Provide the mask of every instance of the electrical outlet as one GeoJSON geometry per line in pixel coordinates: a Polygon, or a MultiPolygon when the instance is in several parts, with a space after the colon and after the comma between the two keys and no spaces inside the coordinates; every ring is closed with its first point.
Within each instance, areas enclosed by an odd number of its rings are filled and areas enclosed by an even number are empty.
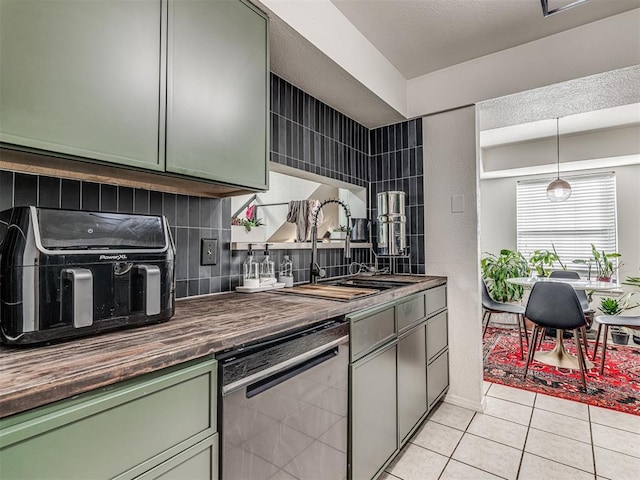
{"type": "Polygon", "coordinates": [[[218,260],[218,239],[201,239],[201,259],[200,264],[204,266],[205,265],[216,265],[218,260]]]}

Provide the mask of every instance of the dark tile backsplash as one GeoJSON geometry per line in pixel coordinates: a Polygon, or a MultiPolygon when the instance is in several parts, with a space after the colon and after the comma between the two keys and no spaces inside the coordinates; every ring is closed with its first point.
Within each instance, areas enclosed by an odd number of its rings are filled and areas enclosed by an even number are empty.
{"type": "MultiPolygon", "coordinates": [[[[375,219],[375,194],[380,191],[402,189],[407,193],[408,230],[414,272],[424,273],[424,224],[422,154],[422,121],[416,120],[370,130],[280,78],[272,74],[271,97],[271,161],[335,179],[370,188],[371,218],[375,219]]],[[[242,263],[246,257],[246,251],[230,252],[231,199],[213,199],[167,193],[0,170],[0,210],[23,205],[114,212],[166,215],[176,247],[176,294],[177,298],[231,290],[241,283],[242,263]],[[220,257],[216,266],[199,266],[200,242],[202,238],[215,238],[219,241],[220,257]]],[[[352,263],[369,263],[368,250],[354,248],[351,260],[345,260],[341,249],[319,249],[318,260],[330,276],[347,274],[352,263]]],[[[295,282],[309,279],[310,250],[281,250],[271,252],[277,267],[287,253],[293,262],[295,282]]],[[[263,257],[262,250],[256,250],[256,258],[260,261],[263,257]]],[[[409,271],[401,263],[400,268],[409,271]]]]}
{"type": "Polygon", "coordinates": [[[406,210],[408,243],[410,247],[411,265],[411,272],[409,272],[409,262],[405,259],[397,261],[397,272],[425,274],[424,236],[424,210],[422,132],[422,119],[416,119],[383,127],[370,131],[371,146],[370,179],[370,214],[375,223],[377,212],[376,197],[377,193],[392,190],[400,190],[406,193],[406,210]]]}
{"type": "Polygon", "coordinates": [[[365,127],[311,96],[277,76],[272,74],[271,91],[271,158],[273,162],[368,188],[369,176],[369,130],[365,127]]]}

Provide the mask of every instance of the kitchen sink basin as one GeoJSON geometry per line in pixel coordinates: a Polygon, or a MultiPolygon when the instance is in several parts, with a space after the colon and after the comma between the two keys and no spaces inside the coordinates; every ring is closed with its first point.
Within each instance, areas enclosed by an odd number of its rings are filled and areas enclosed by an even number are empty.
{"type": "Polygon", "coordinates": [[[366,279],[358,278],[356,279],[343,279],[336,281],[328,282],[329,284],[334,285],[358,288],[371,288],[385,290],[410,284],[412,282],[406,282],[395,280],[366,279]]]}

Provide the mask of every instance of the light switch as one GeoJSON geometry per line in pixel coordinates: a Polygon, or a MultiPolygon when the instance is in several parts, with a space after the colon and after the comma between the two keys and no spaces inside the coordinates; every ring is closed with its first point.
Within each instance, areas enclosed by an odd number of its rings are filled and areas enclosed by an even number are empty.
{"type": "Polygon", "coordinates": [[[463,213],[464,211],[464,195],[460,194],[461,195],[452,195],[451,198],[451,212],[454,213],[463,213]]]}

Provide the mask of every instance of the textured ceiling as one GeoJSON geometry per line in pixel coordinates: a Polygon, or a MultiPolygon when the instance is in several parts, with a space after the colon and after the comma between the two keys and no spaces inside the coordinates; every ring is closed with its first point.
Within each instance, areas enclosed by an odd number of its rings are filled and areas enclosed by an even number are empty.
{"type": "MultiPolygon", "coordinates": [[[[640,7],[640,0],[593,0],[564,12],[544,18],[539,0],[330,0],[347,18],[405,77],[409,79],[479,57],[507,49],[607,17],[640,7]]],[[[548,4],[555,6],[567,4],[570,0],[553,0],[548,4]]]]}
{"type": "Polygon", "coordinates": [[[625,105],[640,103],[640,65],[626,68],[543,87],[478,103],[480,130],[487,130],[556,118],[625,105]]]}

